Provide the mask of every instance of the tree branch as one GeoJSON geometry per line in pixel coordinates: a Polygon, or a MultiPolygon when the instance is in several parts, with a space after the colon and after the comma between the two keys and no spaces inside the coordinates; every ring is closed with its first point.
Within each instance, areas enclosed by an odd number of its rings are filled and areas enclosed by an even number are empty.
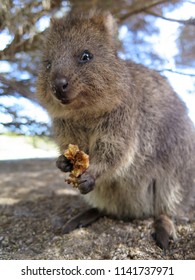
{"type": "Polygon", "coordinates": [[[0,75],[0,82],[1,82],[6,85],[13,90],[19,93],[24,97],[28,99],[30,99],[34,101],[36,101],[36,99],[34,95],[28,91],[28,87],[27,87],[23,85],[22,86],[22,82],[18,82],[13,80],[9,80],[4,77],[5,76],[0,75]]]}
{"type": "Polygon", "coordinates": [[[165,72],[166,71],[177,74],[182,75],[193,77],[195,77],[195,74],[190,73],[186,73],[177,71],[170,69],[164,69],[156,71],[159,72],[165,72]]]}
{"type": "Polygon", "coordinates": [[[152,11],[146,10],[147,11],[143,11],[147,14],[163,19],[168,21],[175,22],[182,24],[189,25],[195,25],[195,18],[191,18],[187,20],[182,20],[170,18],[165,17],[159,14],[152,11]]]}
{"type": "Polygon", "coordinates": [[[39,39],[44,32],[45,31],[43,31],[39,33],[34,35],[32,38],[27,39],[23,41],[19,41],[18,35],[15,36],[14,39],[4,50],[0,51],[0,59],[8,60],[9,59],[17,53],[20,52],[26,52],[31,51],[37,47],[38,45],[39,39]]]}
{"type": "Polygon", "coordinates": [[[128,8],[128,12],[127,13],[120,16],[119,15],[119,20],[122,21],[123,21],[129,17],[133,15],[144,11],[160,4],[167,2],[170,2],[167,0],[152,0],[148,1],[138,1],[133,4],[128,8]]]}

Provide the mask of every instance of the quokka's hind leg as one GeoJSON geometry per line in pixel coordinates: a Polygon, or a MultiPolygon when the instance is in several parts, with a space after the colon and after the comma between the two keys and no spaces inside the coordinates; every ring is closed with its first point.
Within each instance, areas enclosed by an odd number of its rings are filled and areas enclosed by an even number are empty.
{"type": "Polygon", "coordinates": [[[77,228],[81,227],[85,227],[93,223],[94,222],[99,218],[103,216],[103,214],[99,212],[99,210],[95,208],[91,208],[79,214],[68,221],[63,227],[62,232],[66,234],[72,231],[77,228]]]}
{"type": "Polygon", "coordinates": [[[175,227],[173,221],[167,216],[168,215],[162,214],[156,218],[154,222],[154,230],[155,228],[154,238],[158,246],[163,249],[165,254],[166,254],[166,250],[168,249],[169,243],[169,242],[171,238],[176,239],[176,234],[175,227]]]}

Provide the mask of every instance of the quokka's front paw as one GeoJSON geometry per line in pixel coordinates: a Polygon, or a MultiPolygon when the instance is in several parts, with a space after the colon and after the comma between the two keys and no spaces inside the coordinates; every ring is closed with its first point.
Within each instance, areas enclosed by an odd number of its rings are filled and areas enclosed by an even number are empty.
{"type": "Polygon", "coordinates": [[[56,163],[57,169],[58,167],[61,171],[66,172],[71,172],[73,170],[73,166],[70,161],[70,160],[67,159],[64,155],[60,155],[57,160],[56,163]]]}
{"type": "Polygon", "coordinates": [[[95,179],[87,172],[85,172],[85,173],[81,175],[78,179],[78,189],[79,189],[81,194],[86,194],[93,190],[95,185],[95,179]]]}

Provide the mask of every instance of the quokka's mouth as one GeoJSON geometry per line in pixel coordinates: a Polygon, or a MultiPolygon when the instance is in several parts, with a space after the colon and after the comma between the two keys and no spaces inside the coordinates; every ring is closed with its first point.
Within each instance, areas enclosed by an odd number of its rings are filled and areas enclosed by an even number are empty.
{"type": "Polygon", "coordinates": [[[61,104],[66,105],[70,104],[72,101],[72,100],[64,98],[61,98],[60,100],[61,104]]]}

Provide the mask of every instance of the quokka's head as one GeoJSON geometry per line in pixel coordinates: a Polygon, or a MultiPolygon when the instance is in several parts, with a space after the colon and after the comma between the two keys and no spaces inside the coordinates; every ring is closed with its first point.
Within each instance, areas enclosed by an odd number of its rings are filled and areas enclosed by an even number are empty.
{"type": "Polygon", "coordinates": [[[58,19],[51,19],[51,23],[46,35],[45,44],[43,48],[42,63],[38,79],[37,90],[37,96],[40,101],[54,117],[61,116],[65,111],[75,110],[103,109],[107,107],[112,107],[112,103],[114,102],[116,93],[112,86],[121,78],[118,73],[119,67],[119,60],[117,56],[116,41],[117,26],[115,21],[111,14],[107,12],[91,12],[87,15],[80,15],[72,13],[65,17],[58,19]]]}

